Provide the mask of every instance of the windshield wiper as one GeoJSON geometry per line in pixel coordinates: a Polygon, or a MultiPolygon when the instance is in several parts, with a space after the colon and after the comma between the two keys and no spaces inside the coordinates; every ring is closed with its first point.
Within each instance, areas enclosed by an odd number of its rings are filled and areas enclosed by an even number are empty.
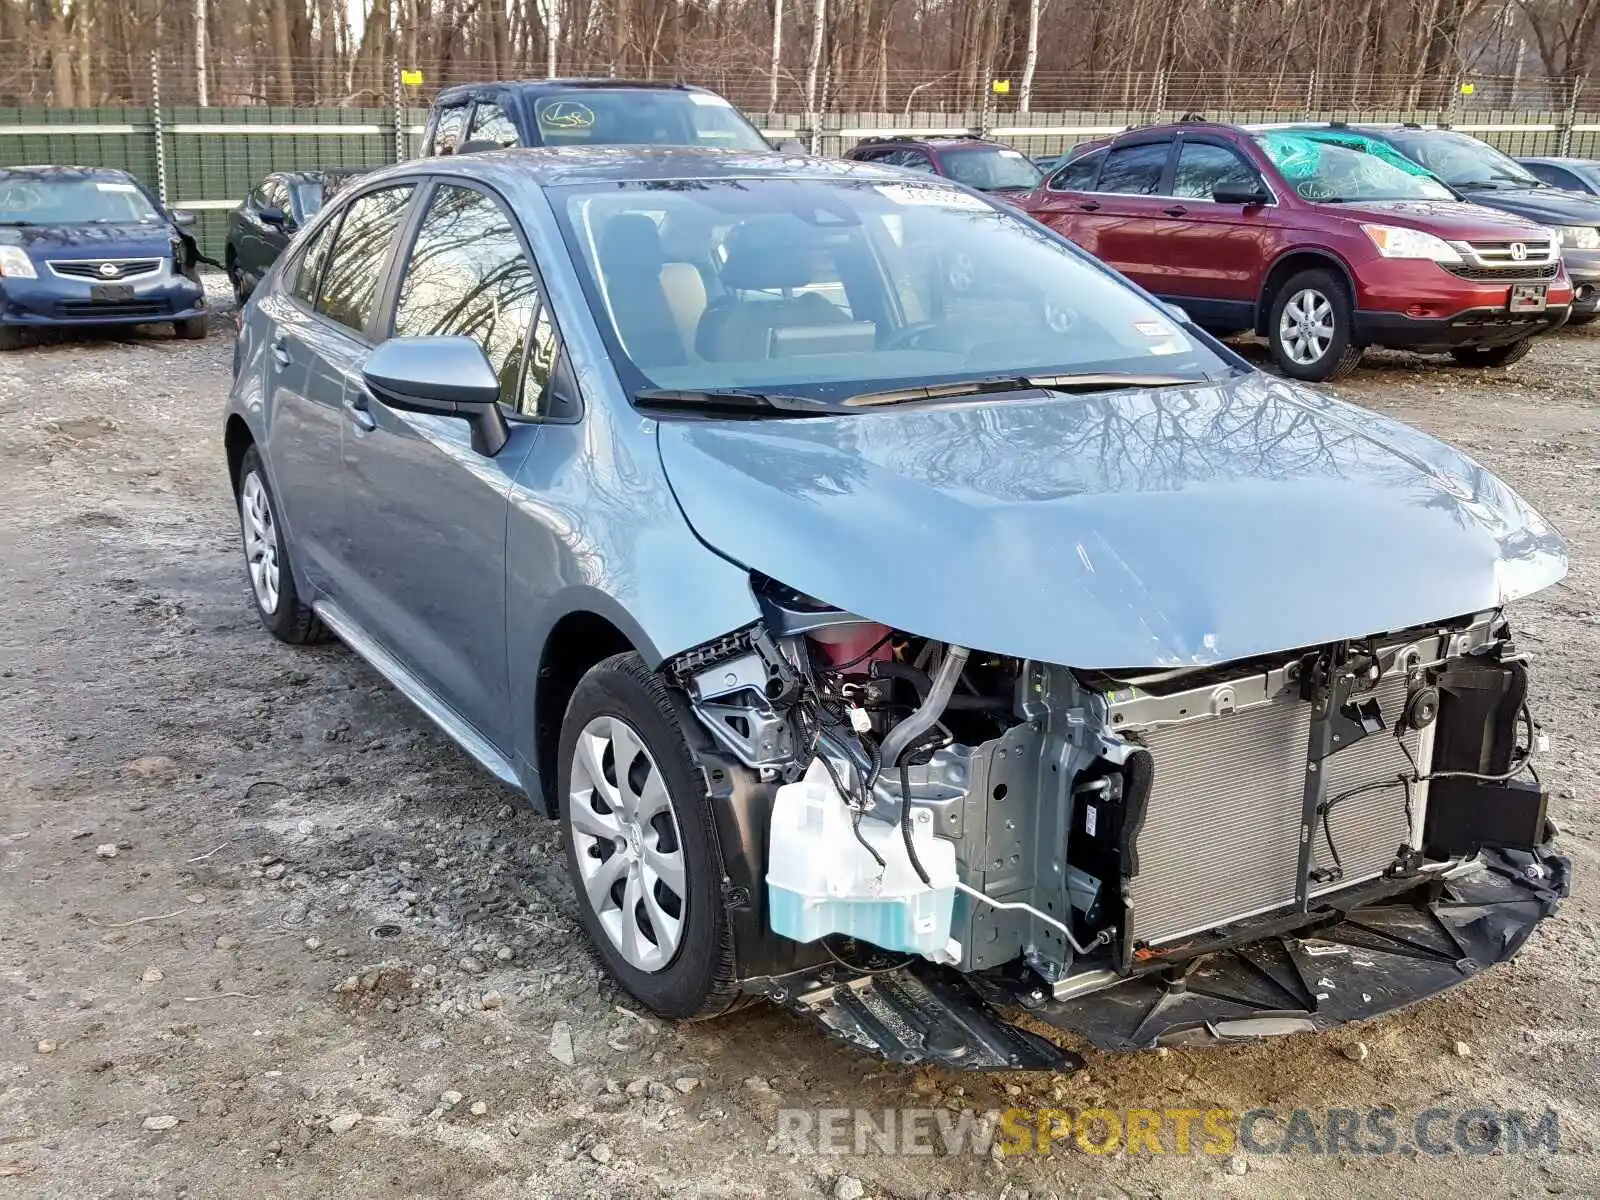
{"type": "Polygon", "coordinates": [[[837,415],[837,410],[822,402],[803,396],[734,388],[712,389],[679,389],[647,388],[635,392],[633,397],[636,407],[646,411],[691,412],[723,416],[757,416],[764,415],[807,416],[837,415]]]}
{"type": "Polygon", "coordinates": [[[1040,391],[1065,394],[1087,393],[1134,388],[1155,388],[1213,383],[1209,378],[1168,374],[1121,372],[1083,372],[1037,376],[1006,376],[857,394],[842,401],[845,407],[871,407],[921,401],[1026,391],[1040,391]]]}

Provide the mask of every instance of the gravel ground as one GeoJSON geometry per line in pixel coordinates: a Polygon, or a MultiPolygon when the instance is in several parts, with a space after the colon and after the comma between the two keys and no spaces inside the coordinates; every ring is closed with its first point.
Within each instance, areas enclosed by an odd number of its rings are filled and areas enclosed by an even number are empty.
{"type": "Polygon", "coordinates": [[[1549,339],[1510,372],[1471,372],[1407,356],[1377,355],[1338,391],[1456,442],[1507,478],[1569,535],[1575,560],[1569,581],[1519,610],[1553,744],[1545,773],[1577,872],[1575,896],[1520,958],[1422,1006],[1334,1034],[1203,1051],[1089,1057],[1089,1069],[1070,1077],[909,1072],[857,1056],[776,1010],[681,1028],[645,1018],[604,980],[584,943],[561,871],[554,826],[488,779],[358,659],[338,646],[296,651],[264,635],[246,601],[218,433],[232,342],[222,319],[210,341],[71,339],[0,359],[0,1144],[0,1195],[169,1197],[345,1195],[514,1196],[1042,1197],[1591,1195],[1600,1187],[1596,982],[1600,881],[1593,802],[1600,757],[1592,737],[1600,662],[1596,490],[1600,461],[1600,335],[1576,331],[1549,339]],[[1560,1152],[1336,1157],[1056,1153],[1049,1157],[827,1155],[799,1152],[775,1138],[778,1107],[994,1109],[1010,1106],[1323,1109],[1377,1105],[1558,1111],[1560,1152]]]}

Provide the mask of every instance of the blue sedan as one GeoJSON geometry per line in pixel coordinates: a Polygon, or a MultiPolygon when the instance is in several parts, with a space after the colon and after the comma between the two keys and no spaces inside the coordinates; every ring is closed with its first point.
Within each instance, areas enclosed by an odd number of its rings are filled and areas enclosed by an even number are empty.
{"type": "Polygon", "coordinates": [[[339,636],[494,776],[559,819],[574,903],[602,964],[639,1002],[670,1018],[706,1018],[764,996],[897,1063],[1062,1070],[1079,1061],[1036,1025],[1075,1031],[1106,1047],[1323,1029],[1426,996],[1514,954],[1569,886],[1529,759],[1540,741],[1504,606],[1563,578],[1565,543],[1518,495],[1464,455],[1388,418],[1264,374],[1050,230],[960,184],[870,164],[680,148],[607,146],[496,151],[406,163],[361,178],[306,226],[245,306],[223,438],[252,606],[267,632],[290,645],[339,636]]]}
{"type": "Polygon", "coordinates": [[[188,229],[193,223],[192,213],[167,213],[136,179],[124,172],[110,169],[46,166],[0,168],[0,351],[20,348],[29,329],[65,326],[116,326],[171,322],[179,337],[201,340],[207,334],[207,311],[197,268],[201,256],[188,229]]]}

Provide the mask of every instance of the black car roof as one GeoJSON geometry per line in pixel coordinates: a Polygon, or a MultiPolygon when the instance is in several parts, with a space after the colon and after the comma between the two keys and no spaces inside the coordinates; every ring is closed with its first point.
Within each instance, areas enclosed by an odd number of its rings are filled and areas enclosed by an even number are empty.
{"type": "Polygon", "coordinates": [[[535,95],[585,89],[602,90],[638,90],[695,92],[706,93],[708,89],[674,81],[647,81],[607,78],[563,78],[549,79],[485,81],[454,86],[441,92],[435,104],[445,104],[457,99],[466,99],[488,89],[508,90],[528,95],[535,95]]]}
{"type": "Polygon", "coordinates": [[[34,165],[0,166],[0,177],[13,176],[27,176],[64,179],[92,178],[127,180],[133,177],[127,172],[118,168],[39,164],[34,165]]]}

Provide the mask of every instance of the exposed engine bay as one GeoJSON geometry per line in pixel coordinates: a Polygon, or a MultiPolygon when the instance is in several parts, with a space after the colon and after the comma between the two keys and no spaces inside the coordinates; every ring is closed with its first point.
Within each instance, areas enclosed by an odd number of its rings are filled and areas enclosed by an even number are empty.
{"type": "MultiPolygon", "coordinates": [[[[725,896],[773,937],[803,946],[790,959],[749,966],[747,986],[819,1019],[836,1034],[905,1062],[1062,1067],[1073,1056],[1000,1014],[1009,1008],[1113,1048],[1313,1029],[1397,1007],[1510,955],[1566,892],[1567,863],[1545,851],[1552,832],[1534,761],[1545,740],[1529,705],[1526,667],[1499,612],[1218,666],[1119,672],[1083,671],[936,642],[874,624],[757,577],[762,623],[670,661],[668,671],[719,750],[755,779],[729,829],[755,848],[729,858],[725,896]]],[[[713,800],[723,771],[707,772],[713,800]]]]}

